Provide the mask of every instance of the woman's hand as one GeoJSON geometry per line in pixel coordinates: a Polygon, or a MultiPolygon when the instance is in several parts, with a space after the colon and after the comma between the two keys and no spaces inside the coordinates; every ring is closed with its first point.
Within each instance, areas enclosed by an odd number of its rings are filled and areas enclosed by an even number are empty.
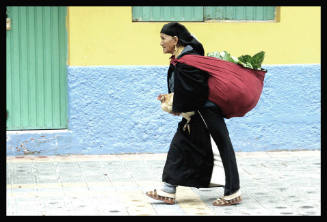
{"type": "Polygon", "coordinates": [[[163,94],[159,94],[157,98],[157,100],[158,100],[162,102],[163,101],[161,101],[162,97],[163,94]]]}

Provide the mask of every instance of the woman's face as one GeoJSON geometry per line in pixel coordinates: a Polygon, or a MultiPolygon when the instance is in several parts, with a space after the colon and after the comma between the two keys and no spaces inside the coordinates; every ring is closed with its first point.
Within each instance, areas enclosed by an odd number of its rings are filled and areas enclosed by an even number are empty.
{"type": "Polygon", "coordinates": [[[163,49],[163,53],[168,53],[173,54],[175,49],[176,44],[177,44],[178,39],[175,35],[175,37],[173,37],[169,35],[163,34],[165,33],[160,33],[160,36],[161,40],[160,45],[163,49]]]}

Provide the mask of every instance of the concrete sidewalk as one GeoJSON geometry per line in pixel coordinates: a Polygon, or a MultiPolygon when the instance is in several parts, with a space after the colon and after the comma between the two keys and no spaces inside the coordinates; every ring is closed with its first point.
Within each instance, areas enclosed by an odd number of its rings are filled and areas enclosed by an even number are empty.
{"type": "Polygon", "coordinates": [[[168,205],[152,199],[144,195],[145,191],[160,186],[162,170],[165,162],[166,154],[141,154],[76,156],[78,155],[62,156],[41,156],[7,157],[7,215],[321,215],[321,170],[320,151],[279,151],[277,152],[237,152],[236,156],[239,169],[241,188],[243,201],[238,205],[222,207],[212,206],[212,202],[219,196],[223,195],[223,188],[198,189],[187,187],[177,187],[176,205],[168,205]]]}

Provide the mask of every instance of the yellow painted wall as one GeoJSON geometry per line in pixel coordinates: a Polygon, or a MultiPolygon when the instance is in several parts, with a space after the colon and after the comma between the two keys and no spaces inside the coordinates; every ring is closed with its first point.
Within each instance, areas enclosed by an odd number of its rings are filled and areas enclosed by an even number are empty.
{"type": "MultiPolygon", "coordinates": [[[[253,23],[245,22],[182,22],[203,44],[206,52],[227,50],[236,57],[242,54],[253,54],[262,50],[266,52],[264,64],[315,64],[320,63],[321,42],[321,14],[320,7],[279,7],[279,22],[257,22],[253,23]]],[[[161,28],[167,22],[132,22],[132,8],[127,6],[120,7],[111,6],[109,7],[68,7],[68,49],[69,56],[68,65],[75,66],[110,65],[167,65],[169,56],[162,53],[159,35],[161,28]]]]}

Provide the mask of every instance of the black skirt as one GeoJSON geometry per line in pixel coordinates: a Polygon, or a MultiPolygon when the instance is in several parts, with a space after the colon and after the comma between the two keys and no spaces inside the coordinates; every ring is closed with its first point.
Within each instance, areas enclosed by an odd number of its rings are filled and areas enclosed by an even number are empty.
{"type": "Polygon", "coordinates": [[[198,112],[193,116],[190,121],[191,131],[190,135],[187,130],[185,132],[183,129],[184,124],[186,123],[186,119],[183,118],[178,124],[177,132],[175,134],[171,142],[163,172],[162,181],[173,185],[177,185],[201,188],[207,188],[210,182],[213,168],[213,155],[210,138],[210,135],[201,117],[198,112]]]}

